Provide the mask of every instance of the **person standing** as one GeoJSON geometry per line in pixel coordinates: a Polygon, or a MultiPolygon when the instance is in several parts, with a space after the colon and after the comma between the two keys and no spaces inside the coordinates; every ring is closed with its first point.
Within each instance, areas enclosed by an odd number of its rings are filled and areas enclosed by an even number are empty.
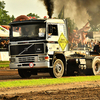
{"type": "Polygon", "coordinates": [[[96,46],[95,44],[93,51],[96,52],[100,53],[100,41],[96,46]]]}

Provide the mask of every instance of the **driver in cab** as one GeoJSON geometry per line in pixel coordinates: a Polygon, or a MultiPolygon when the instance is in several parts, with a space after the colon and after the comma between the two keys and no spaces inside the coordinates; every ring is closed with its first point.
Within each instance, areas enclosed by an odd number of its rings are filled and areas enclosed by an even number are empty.
{"type": "Polygon", "coordinates": [[[23,27],[22,30],[22,34],[20,35],[25,36],[32,35],[33,34],[31,29],[28,27],[23,27]]]}

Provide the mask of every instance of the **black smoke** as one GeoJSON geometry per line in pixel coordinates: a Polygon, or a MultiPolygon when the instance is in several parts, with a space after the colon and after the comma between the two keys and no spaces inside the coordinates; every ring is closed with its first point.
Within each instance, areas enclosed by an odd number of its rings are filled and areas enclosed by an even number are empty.
{"type": "Polygon", "coordinates": [[[41,0],[39,1],[43,1],[44,4],[47,10],[49,18],[51,18],[53,14],[54,8],[54,4],[53,0],[41,0]]]}
{"type": "Polygon", "coordinates": [[[78,14],[80,14],[78,13],[82,11],[82,8],[86,9],[86,13],[92,18],[89,20],[91,23],[91,24],[96,25],[100,23],[100,0],[76,0],[76,3],[78,14]],[[80,10],[80,8],[81,8],[81,9],[80,10]]]}
{"type": "Polygon", "coordinates": [[[59,13],[63,7],[64,5],[64,14],[65,18],[68,17],[69,17],[73,20],[74,20],[76,24],[80,27],[82,27],[82,25],[84,26],[86,22],[87,24],[88,20],[91,24],[96,25],[100,24],[100,0],[54,0],[55,2],[55,9],[57,14],[59,14],[59,13]]]}

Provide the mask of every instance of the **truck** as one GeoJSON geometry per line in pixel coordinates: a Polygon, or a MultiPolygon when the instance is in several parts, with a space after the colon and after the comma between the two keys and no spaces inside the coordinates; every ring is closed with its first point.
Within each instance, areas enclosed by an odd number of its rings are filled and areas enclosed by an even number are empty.
{"type": "Polygon", "coordinates": [[[68,50],[68,30],[67,21],[62,19],[29,19],[29,17],[22,15],[20,16],[18,16],[14,21],[9,24],[10,26],[10,41],[9,45],[10,65],[10,69],[18,69],[18,71],[19,75],[23,78],[28,78],[32,75],[36,75],[40,72],[44,72],[42,73],[49,72],[52,77],[59,78],[66,75],[73,75],[74,73],[78,73],[79,75],[82,73],[86,75],[99,75],[100,73],[100,58],[99,54],[91,52],[87,50],[79,51],[72,51],[68,50]],[[18,35],[13,35],[16,34],[18,35]]]}

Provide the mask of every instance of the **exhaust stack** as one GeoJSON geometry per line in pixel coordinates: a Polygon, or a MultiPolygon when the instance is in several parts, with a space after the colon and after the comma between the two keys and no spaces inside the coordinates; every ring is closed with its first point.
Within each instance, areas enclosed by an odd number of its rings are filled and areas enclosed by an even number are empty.
{"type": "Polygon", "coordinates": [[[49,18],[52,18],[53,13],[54,9],[54,4],[53,0],[40,0],[43,1],[46,8],[47,9],[49,18]]]}

